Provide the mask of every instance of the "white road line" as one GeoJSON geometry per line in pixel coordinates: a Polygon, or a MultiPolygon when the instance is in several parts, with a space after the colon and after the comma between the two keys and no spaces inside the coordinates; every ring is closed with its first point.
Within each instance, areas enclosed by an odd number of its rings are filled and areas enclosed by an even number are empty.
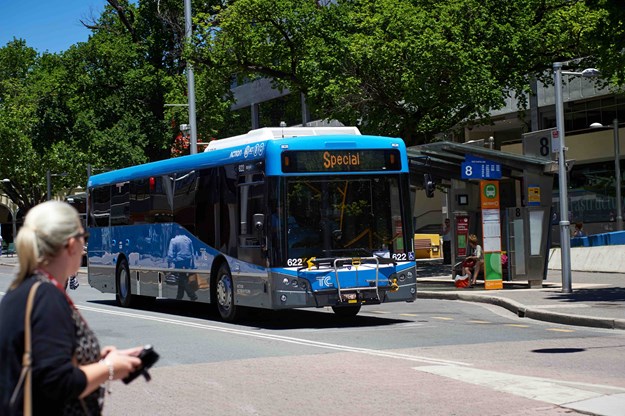
{"type": "Polygon", "coordinates": [[[465,367],[472,365],[464,362],[431,358],[406,354],[362,348],[316,341],[257,332],[197,323],[189,322],[181,320],[162,317],[156,317],[137,313],[114,310],[81,305],[77,307],[81,310],[145,320],[195,328],[231,334],[252,337],[314,347],[347,352],[352,352],[389,358],[443,365],[449,365],[465,367]]]}
{"type": "Polygon", "coordinates": [[[557,380],[544,378],[524,376],[473,368],[449,366],[424,366],[422,367],[414,367],[415,370],[445,377],[515,395],[558,405],[563,405],[570,403],[601,397],[607,394],[616,394],[625,392],[625,388],[595,384],[557,380]]]}
{"type": "Polygon", "coordinates": [[[587,308],[591,307],[590,305],[586,304],[563,304],[551,305],[547,305],[541,304],[543,305],[525,305],[528,309],[532,308],[533,309],[556,309],[560,308],[564,309],[579,308],[587,308]]]}

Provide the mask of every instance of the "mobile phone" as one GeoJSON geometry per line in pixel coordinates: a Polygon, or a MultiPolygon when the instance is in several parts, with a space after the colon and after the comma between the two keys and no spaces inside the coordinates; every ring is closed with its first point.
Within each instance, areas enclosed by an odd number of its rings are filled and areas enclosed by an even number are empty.
{"type": "Polygon", "coordinates": [[[139,367],[125,378],[123,380],[124,384],[128,384],[140,375],[143,375],[148,382],[152,379],[147,370],[153,366],[157,362],[159,358],[159,354],[155,352],[151,345],[146,345],[137,357],[141,359],[141,363],[139,367]]]}

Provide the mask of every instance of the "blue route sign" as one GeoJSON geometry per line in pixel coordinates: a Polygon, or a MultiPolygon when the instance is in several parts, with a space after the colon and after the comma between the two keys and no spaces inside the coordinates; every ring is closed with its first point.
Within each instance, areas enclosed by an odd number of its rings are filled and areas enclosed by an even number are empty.
{"type": "Polygon", "coordinates": [[[481,158],[469,155],[467,155],[464,162],[461,165],[461,179],[501,179],[502,175],[501,168],[501,164],[481,158]]]}

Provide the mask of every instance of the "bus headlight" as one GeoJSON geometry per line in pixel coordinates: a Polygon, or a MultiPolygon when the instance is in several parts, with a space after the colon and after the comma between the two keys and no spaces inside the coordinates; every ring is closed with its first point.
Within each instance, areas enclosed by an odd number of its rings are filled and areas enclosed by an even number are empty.
{"type": "Polygon", "coordinates": [[[286,302],[287,298],[288,297],[284,294],[282,294],[280,298],[280,299],[282,302],[286,302]]]}
{"type": "Polygon", "coordinates": [[[406,277],[403,273],[399,275],[399,281],[403,282],[405,279],[406,277]]]}
{"type": "Polygon", "coordinates": [[[289,279],[285,277],[283,280],[283,284],[288,286],[289,284],[289,279]]]}

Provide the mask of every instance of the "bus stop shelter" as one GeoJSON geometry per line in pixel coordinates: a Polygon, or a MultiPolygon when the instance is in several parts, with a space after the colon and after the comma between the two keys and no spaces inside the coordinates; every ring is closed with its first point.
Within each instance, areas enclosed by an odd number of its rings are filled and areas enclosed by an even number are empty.
{"type": "MultiPolygon", "coordinates": [[[[463,240],[458,237],[458,223],[468,224],[469,233],[474,234],[482,241],[482,212],[480,206],[480,179],[466,177],[463,171],[468,160],[484,160],[500,168],[499,190],[501,229],[501,251],[506,254],[507,262],[502,265],[504,281],[528,280],[530,287],[540,287],[546,277],[549,248],[551,244],[551,223],[557,219],[553,210],[553,179],[558,170],[557,163],[548,158],[527,154],[523,155],[506,152],[485,147],[481,141],[474,143],[459,143],[443,141],[408,148],[411,177],[411,182],[417,186],[431,180],[438,189],[445,188],[447,213],[452,222],[451,257],[452,265],[461,258],[463,240]]],[[[417,193],[415,203],[426,197],[425,193],[417,193]]]]}

